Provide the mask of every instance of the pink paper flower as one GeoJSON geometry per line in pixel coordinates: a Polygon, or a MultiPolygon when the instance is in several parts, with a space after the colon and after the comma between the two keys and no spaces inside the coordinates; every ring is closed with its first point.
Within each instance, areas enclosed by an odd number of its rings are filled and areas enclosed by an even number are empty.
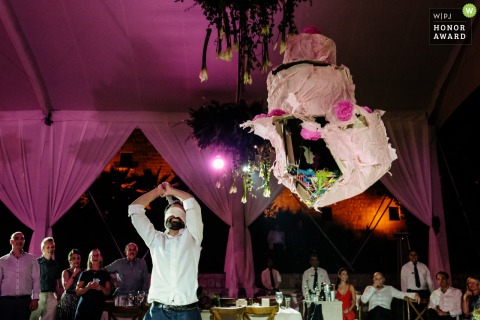
{"type": "Polygon", "coordinates": [[[301,135],[303,139],[308,140],[316,141],[322,137],[321,129],[321,125],[319,123],[312,121],[306,121],[308,122],[304,122],[301,124],[302,128],[300,134],[301,135]]]}
{"type": "Polygon", "coordinates": [[[302,33],[311,34],[320,34],[319,30],[316,27],[312,26],[307,26],[309,27],[305,27],[302,31],[302,33]]]}
{"type": "Polygon", "coordinates": [[[302,128],[300,133],[303,139],[315,141],[321,138],[321,132],[313,131],[313,132],[308,130],[304,128],[302,128]]]}
{"type": "Polygon", "coordinates": [[[256,119],[268,117],[268,115],[266,114],[260,114],[256,115],[253,119],[253,121],[258,120],[256,119]]]}
{"type": "Polygon", "coordinates": [[[353,105],[350,101],[346,100],[341,100],[343,101],[338,102],[335,107],[336,109],[336,115],[339,120],[343,121],[347,121],[351,119],[353,112],[353,105]]]}
{"type": "Polygon", "coordinates": [[[279,109],[274,109],[268,113],[267,116],[271,117],[272,116],[281,116],[287,113],[286,112],[286,111],[279,109]]]}
{"type": "Polygon", "coordinates": [[[367,106],[365,106],[361,107],[369,113],[372,113],[373,111],[367,106]]]}

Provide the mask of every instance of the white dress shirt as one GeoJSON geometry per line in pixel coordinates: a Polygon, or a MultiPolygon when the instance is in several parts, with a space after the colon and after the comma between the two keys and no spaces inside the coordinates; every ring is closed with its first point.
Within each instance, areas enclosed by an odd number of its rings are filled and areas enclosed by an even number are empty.
{"type": "Polygon", "coordinates": [[[24,251],[18,259],[10,252],[9,254],[5,255],[0,258],[0,290],[1,296],[17,296],[30,295],[32,299],[39,299],[40,291],[40,268],[37,259],[32,255],[24,251]]]}
{"type": "MultiPolygon", "coordinates": [[[[263,285],[266,289],[273,289],[271,283],[270,274],[270,270],[271,269],[267,268],[262,272],[261,276],[261,280],[263,285]]],[[[272,271],[274,279],[275,284],[274,288],[279,288],[281,281],[282,281],[281,276],[278,270],[272,268],[272,271]]]]}
{"type": "Polygon", "coordinates": [[[419,275],[421,287],[419,288],[415,285],[414,267],[413,263],[410,261],[404,265],[401,270],[401,291],[407,291],[408,289],[415,290],[428,290],[432,292],[434,287],[430,272],[427,266],[421,262],[417,262],[417,267],[419,275]]]}
{"type": "Polygon", "coordinates": [[[130,205],[128,210],[132,220],[133,225],[150,250],[153,263],[150,288],[148,296],[148,302],[151,303],[154,301],[169,305],[187,305],[198,301],[196,293],[198,286],[198,265],[200,257],[201,246],[201,242],[203,238],[203,224],[201,216],[201,209],[197,201],[193,197],[182,202],[186,212],[186,227],[175,236],[156,230],[146,215],[144,206],[139,204],[130,205]]]}
{"type": "Polygon", "coordinates": [[[458,289],[451,287],[449,287],[445,293],[439,288],[433,291],[430,296],[429,308],[435,309],[437,305],[442,311],[446,312],[450,312],[450,316],[454,317],[462,314],[461,302],[462,300],[462,292],[458,289]]]}
{"type": "MultiPolygon", "coordinates": [[[[312,267],[308,269],[303,273],[302,282],[302,289],[303,291],[306,286],[312,292],[314,292],[314,287],[313,287],[315,271],[313,267],[312,267]]],[[[327,284],[331,284],[328,274],[326,270],[321,268],[317,268],[318,280],[318,288],[321,289],[321,283],[323,282],[327,284]]]]}
{"type": "Polygon", "coordinates": [[[361,302],[369,304],[368,310],[371,310],[378,306],[390,310],[391,308],[391,303],[393,298],[403,299],[406,295],[414,300],[416,292],[409,293],[403,292],[398,290],[391,286],[385,286],[381,289],[377,289],[372,286],[367,286],[364,291],[361,297],[361,302]]]}

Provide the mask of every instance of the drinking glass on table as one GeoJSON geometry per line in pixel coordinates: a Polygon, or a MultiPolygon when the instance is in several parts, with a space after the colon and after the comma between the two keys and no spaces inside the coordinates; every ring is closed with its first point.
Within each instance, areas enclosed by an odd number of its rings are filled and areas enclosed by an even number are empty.
{"type": "Polygon", "coordinates": [[[127,298],[128,302],[128,306],[134,306],[135,298],[135,291],[132,290],[128,292],[127,298]]]}
{"type": "Polygon", "coordinates": [[[275,299],[279,307],[280,307],[283,301],[284,297],[283,298],[283,293],[281,292],[276,292],[275,295],[275,299]]]}
{"type": "Polygon", "coordinates": [[[141,306],[143,304],[145,297],[146,294],[145,291],[138,291],[136,296],[137,304],[137,305],[141,306]]]}

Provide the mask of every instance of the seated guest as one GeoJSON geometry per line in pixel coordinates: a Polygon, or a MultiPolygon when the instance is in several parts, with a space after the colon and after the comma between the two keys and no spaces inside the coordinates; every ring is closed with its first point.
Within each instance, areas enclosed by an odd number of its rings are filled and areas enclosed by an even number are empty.
{"type": "Polygon", "coordinates": [[[279,271],[273,268],[274,264],[274,263],[273,259],[269,258],[267,260],[267,268],[262,272],[261,277],[262,284],[265,290],[265,295],[271,295],[275,293],[278,289],[282,280],[279,271]]]}
{"type": "Polygon", "coordinates": [[[138,246],[134,243],[130,243],[125,246],[125,253],[126,257],[116,260],[104,268],[110,273],[114,273],[114,286],[118,289],[114,292],[114,296],[122,295],[126,295],[131,291],[137,292],[138,291],[143,291],[148,292],[149,286],[149,277],[147,265],[145,260],[137,258],[138,250],[138,246]]]}
{"type": "Polygon", "coordinates": [[[471,276],[467,278],[466,291],[463,296],[462,303],[462,308],[464,315],[464,319],[473,319],[472,314],[474,310],[480,308],[480,276],[471,276]]]}
{"type": "Polygon", "coordinates": [[[364,291],[361,297],[361,302],[369,304],[368,311],[368,320],[393,320],[393,315],[391,311],[391,303],[394,298],[402,299],[407,296],[420,302],[420,296],[416,293],[408,293],[400,291],[391,286],[384,285],[385,279],[382,273],[376,272],[373,277],[373,285],[367,286],[364,291]]]}
{"type": "Polygon", "coordinates": [[[353,309],[356,305],[356,292],[354,286],[348,282],[349,275],[347,269],[343,268],[340,268],[337,274],[338,278],[337,279],[337,283],[336,296],[337,300],[342,301],[342,308],[343,320],[355,320],[355,313],[353,309]]]}
{"type": "Polygon", "coordinates": [[[439,284],[439,288],[433,291],[430,297],[429,305],[426,314],[427,320],[448,319],[456,318],[458,316],[462,314],[461,302],[462,296],[462,292],[458,289],[454,288],[449,285],[449,275],[445,272],[441,271],[436,274],[436,279],[439,284]]]}

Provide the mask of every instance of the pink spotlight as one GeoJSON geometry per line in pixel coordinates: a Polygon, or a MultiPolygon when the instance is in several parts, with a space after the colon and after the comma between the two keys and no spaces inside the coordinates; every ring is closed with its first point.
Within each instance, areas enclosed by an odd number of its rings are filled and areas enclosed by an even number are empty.
{"type": "Polygon", "coordinates": [[[217,155],[215,159],[213,160],[212,165],[215,169],[219,170],[223,169],[225,164],[223,158],[222,160],[221,156],[217,155]]]}

